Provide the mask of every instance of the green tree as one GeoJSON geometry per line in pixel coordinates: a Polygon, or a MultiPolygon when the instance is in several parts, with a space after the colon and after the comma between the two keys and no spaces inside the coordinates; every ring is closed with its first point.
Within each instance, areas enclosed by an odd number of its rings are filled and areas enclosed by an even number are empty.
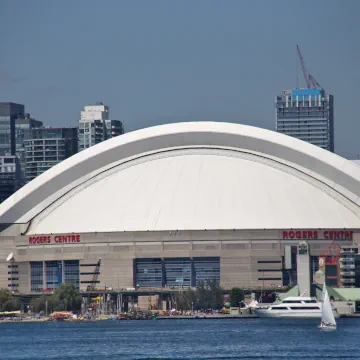
{"type": "Polygon", "coordinates": [[[39,312],[45,313],[46,311],[46,301],[47,303],[47,308],[48,314],[49,314],[54,311],[60,311],[64,309],[63,305],[60,301],[56,296],[43,295],[39,298],[32,299],[31,304],[32,308],[35,313],[41,313],[39,312]]]}
{"type": "Polygon", "coordinates": [[[2,310],[2,308],[3,304],[7,302],[11,296],[11,294],[9,290],[7,289],[0,289],[0,310],[2,310]]]}
{"type": "Polygon", "coordinates": [[[48,315],[55,311],[76,311],[81,309],[81,297],[78,290],[71,284],[65,284],[63,283],[56,289],[54,295],[43,295],[40,297],[32,300],[31,303],[34,312],[39,313],[41,312],[44,313],[46,312],[46,301],[47,303],[47,307],[48,315]]]}
{"type": "Polygon", "coordinates": [[[21,304],[18,298],[14,297],[8,289],[0,289],[0,311],[16,311],[21,309],[21,304]]]}
{"type": "Polygon", "coordinates": [[[175,297],[176,302],[177,306],[177,309],[182,310],[191,310],[192,306],[196,307],[197,297],[196,292],[192,289],[187,289],[187,290],[177,293],[175,297]]]}
{"type": "MultiPolygon", "coordinates": [[[[55,296],[63,305],[64,310],[70,310],[75,311],[80,309],[81,307],[81,296],[79,295],[79,291],[75,288],[73,284],[69,284],[63,283],[55,290],[55,296]]],[[[60,305],[56,306],[60,308],[60,305]]]]}
{"type": "Polygon", "coordinates": [[[235,287],[231,289],[230,294],[230,301],[232,306],[234,307],[238,307],[240,303],[244,300],[244,293],[242,289],[235,287]]]}
{"type": "Polygon", "coordinates": [[[214,280],[211,280],[206,282],[200,282],[197,286],[196,291],[197,301],[196,305],[196,309],[206,309],[210,308],[212,309],[221,308],[223,305],[223,291],[218,281],[214,280]]]}
{"type": "Polygon", "coordinates": [[[17,311],[21,309],[21,304],[19,299],[12,296],[4,303],[2,307],[2,311],[17,311]]]}

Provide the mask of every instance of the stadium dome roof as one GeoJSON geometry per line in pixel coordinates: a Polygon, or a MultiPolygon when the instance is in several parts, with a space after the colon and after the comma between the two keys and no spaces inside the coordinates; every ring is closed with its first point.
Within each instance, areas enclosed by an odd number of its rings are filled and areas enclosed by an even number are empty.
{"type": "Polygon", "coordinates": [[[360,167],[341,157],[302,141],[268,130],[236,124],[208,122],[195,122],[163,125],[132,132],[106,141],[79,153],[55,166],[29,183],[0,205],[0,224],[24,224],[27,234],[134,231],[236,229],[329,228],[360,228],[360,167]]]}

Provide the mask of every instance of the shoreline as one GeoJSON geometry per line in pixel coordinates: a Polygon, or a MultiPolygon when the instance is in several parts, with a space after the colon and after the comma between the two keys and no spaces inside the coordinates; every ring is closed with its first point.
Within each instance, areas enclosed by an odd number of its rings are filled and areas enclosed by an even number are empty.
{"type": "MultiPolygon", "coordinates": [[[[74,319],[62,321],[53,320],[49,320],[49,318],[29,319],[14,319],[0,320],[0,324],[4,323],[30,323],[59,322],[74,323],[91,322],[114,321],[118,321],[122,322],[126,321],[157,320],[161,321],[168,320],[210,320],[239,319],[254,319],[261,318],[254,314],[245,314],[241,315],[207,315],[193,316],[189,315],[169,316],[159,316],[152,319],[102,319],[88,319],[78,320],[74,319]]],[[[340,316],[340,318],[360,318],[360,314],[345,314],[340,316]]]]}

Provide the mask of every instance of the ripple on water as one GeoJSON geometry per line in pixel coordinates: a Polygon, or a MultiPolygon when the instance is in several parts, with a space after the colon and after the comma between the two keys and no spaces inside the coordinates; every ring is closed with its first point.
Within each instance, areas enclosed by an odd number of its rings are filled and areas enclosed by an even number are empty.
{"type": "Polygon", "coordinates": [[[356,338],[360,340],[360,319],[340,319],[338,329],[332,332],[323,332],[317,329],[317,319],[248,319],[230,320],[202,320],[130,321],[106,321],[90,323],[32,323],[0,324],[0,360],[97,360],[101,359],[152,360],[176,360],[189,359],[193,360],[254,359],[307,359],[360,359],[356,338]]]}

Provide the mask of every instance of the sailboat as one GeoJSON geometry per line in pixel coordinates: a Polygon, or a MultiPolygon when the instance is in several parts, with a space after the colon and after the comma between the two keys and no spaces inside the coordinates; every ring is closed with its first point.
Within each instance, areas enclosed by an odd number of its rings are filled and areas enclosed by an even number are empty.
{"type": "Polygon", "coordinates": [[[323,286],[322,297],[322,305],[321,318],[321,322],[319,326],[319,328],[324,329],[336,329],[336,323],[329,297],[326,286],[325,282],[323,286]]]}

